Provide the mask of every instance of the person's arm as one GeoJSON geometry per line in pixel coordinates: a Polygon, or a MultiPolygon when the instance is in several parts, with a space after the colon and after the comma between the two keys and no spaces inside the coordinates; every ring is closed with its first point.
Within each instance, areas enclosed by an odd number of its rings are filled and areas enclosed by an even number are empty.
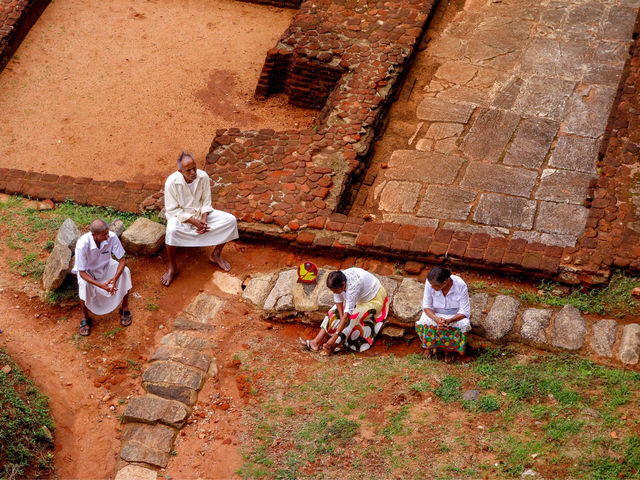
{"type": "Polygon", "coordinates": [[[440,327],[444,326],[442,319],[437,315],[433,309],[433,290],[429,284],[428,279],[425,282],[425,287],[423,296],[423,300],[422,304],[424,313],[427,317],[435,322],[440,327]]]}
{"type": "Polygon", "coordinates": [[[101,283],[96,280],[84,270],[81,270],[77,272],[80,276],[82,278],[86,281],[91,284],[107,291],[111,291],[110,290],[109,286],[105,283],[101,283]]]}
{"type": "Polygon", "coordinates": [[[180,205],[175,184],[167,181],[165,184],[164,195],[165,212],[167,216],[176,218],[179,222],[183,223],[192,220],[192,215],[182,208],[180,205]]]}
{"type": "Polygon", "coordinates": [[[106,285],[109,287],[108,291],[112,294],[117,292],[117,282],[123,271],[126,265],[125,251],[118,237],[114,236],[109,238],[112,243],[111,249],[110,253],[118,259],[118,266],[114,277],[107,281],[106,285]]]}
{"type": "Polygon", "coordinates": [[[332,335],[330,339],[323,345],[323,348],[331,353],[340,335],[347,324],[349,313],[344,311],[344,307],[342,303],[336,303],[337,310],[339,314],[340,320],[339,324],[336,330],[336,333],[332,335]]]}
{"type": "Polygon", "coordinates": [[[452,317],[446,320],[446,323],[449,324],[461,320],[465,318],[469,318],[470,314],[470,303],[468,293],[468,289],[466,283],[464,283],[459,287],[459,291],[455,293],[458,298],[459,303],[458,312],[452,317]]]}

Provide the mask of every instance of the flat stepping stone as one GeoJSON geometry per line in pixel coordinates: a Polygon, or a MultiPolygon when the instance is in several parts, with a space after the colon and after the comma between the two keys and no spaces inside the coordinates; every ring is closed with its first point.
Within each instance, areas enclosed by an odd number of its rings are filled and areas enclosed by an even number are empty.
{"type": "Polygon", "coordinates": [[[202,386],[206,377],[201,371],[186,366],[176,362],[168,361],[160,361],[152,364],[143,374],[142,378],[143,382],[143,386],[147,392],[167,399],[179,401],[188,405],[192,405],[196,403],[197,399],[197,392],[202,386]]]}
{"type": "Polygon", "coordinates": [[[204,293],[200,293],[188,306],[184,312],[174,322],[173,327],[177,329],[196,330],[206,331],[211,330],[216,326],[212,323],[222,306],[224,305],[224,301],[217,297],[204,293]]]}
{"type": "Polygon", "coordinates": [[[129,423],[145,423],[150,424],[161,423],[179,429],[185,425],[189,412],[186,406],[180,402],[153,396],[144,396],[142,397],[135,397],[130,400],[124,414],[124,422],[129,423]]]}
{"type": "Polygon", "coordinates": [[[512,297],[504,295],[498,295],[484,321],[484,328],[489,339],[496,341],[502,340],[512,330],[521,304],[519,301],[512,297]]]}
{"type": "Polygon", "coordinates": [[[553,328],[553,335],[552,344],[554,347],[569,350],[578,350],[583,346],[586,334],[586,323],[579,310],[568,304],[561,310],[556,317],[553,328]]]}
{"type": "Polygon", "coordinates": [[[216,271],[213,275],[212,279],[212,283],[223,292],[228,294],[237,295],[242,293],[242,281],[238,278],[228,273],[224,272],[216,271]]]}
{"type": "Polygon", "coordinates": [[[156,350],[150,360],[151,361],[155,361],[170,360],[185,365],[196,368],[205,372],[208,371],[211,361],[209,357],[197,351],[170,345],[161,345],[156,350]]]}
{"type": "Polygon", "coordinates": [[[171,345],[194,350],[202,351],[210,348],[209,342],[205,339],[192,336],[184,332],[173,332],[164,336],[159,342],[163,345],[171,345]]]}
{"type": "Polygon", "coordinates": [[[150,469],[137,465],[127,465],[120,470],[119,470],[114,480],[157,480],[157,471],[150,469]]]}
{"type": "Polygon", "coordinates": [[[144,463],[161,468],[165,468],[168,463],[169,457],[177,431],[174,429],[165,425],[158,424],[154,425],[138,424],[129,424],[125,429],[123,436],[123,444],[120,455],[123,460],[130,462],[144,463]]]}

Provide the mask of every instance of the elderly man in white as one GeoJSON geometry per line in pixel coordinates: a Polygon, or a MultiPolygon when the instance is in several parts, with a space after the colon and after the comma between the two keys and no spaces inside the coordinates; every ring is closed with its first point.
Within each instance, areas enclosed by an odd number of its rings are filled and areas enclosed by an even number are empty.
{"type": "Polygon", "coordinates": [[[90,231],[84,234],[78,239],[75,249],[75,262],[72,272],[77,274],[78,284],[82,310],[82,316],[78,333],[83,336],[89,336],[92,321],[89,311],[97,315],[104,315],[110,313],[120,305],[120,322],[122,326],[127,327],[132,323],[132,319],[128,304],[128,293],[132,286],[130,272],[126,265],[124,248],[116,235],[110,231],[105,221],[100,219],[95,219],[90,226],[90,231]],[[116,257],[118,261],[114,260],[112,256],[116,257]]]}
{"type": "Polygon", "coordinates": [[[169,265],[168,269],[162,277],[161,283],[168,287],[178,273],[176,261],[176,253],[177,247],[193,247],[214,246],[209,260],[225,271],[230,271],[230,264],[221,256],[222,250],[227,242],[238,238],[237,222],[234,215],[212,208],[210,179],[206,172],[198,169],[193,155],[183,152],[178,159],[178,171],[170,175],[165,182],[164,197],[167,225],[165,241],[169,265]]]}

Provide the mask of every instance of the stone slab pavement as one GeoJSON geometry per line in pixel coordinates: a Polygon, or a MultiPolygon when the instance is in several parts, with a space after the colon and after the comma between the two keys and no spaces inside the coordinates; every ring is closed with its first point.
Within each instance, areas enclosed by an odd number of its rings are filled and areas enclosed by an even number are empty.
{"type": "Polygon", "coordinates": [[[489,1],[467,0],[461,7],[450,3],[439,7],[445,20],[433,24],[428,47],[417,55],[425,73],[416,80],[424,88],[419,92],[413,123],[415,132],[404,146],[395,149],[368,192],[367,205],[375,205],[385,222],[402,217],[404,223],[454,228],[508,238],[520,238],[562,247],[573,247],[584,232],[588,217],[587,196],[599,173],[597,162],[631,43],[640,0],[542,0],[519,0],[489,1]]]}

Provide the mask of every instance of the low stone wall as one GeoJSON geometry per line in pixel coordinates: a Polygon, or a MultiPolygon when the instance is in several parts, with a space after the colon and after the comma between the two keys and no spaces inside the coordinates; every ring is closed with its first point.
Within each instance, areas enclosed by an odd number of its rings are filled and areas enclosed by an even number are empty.
{"type": "MultiPolygon", "coordinates": [[[[569,351],[584,355],[595,355],[605,361],[615,360],[637,369],[640,358],[640,324],[621,325],[613,319],[601,319],[596,321],[583,317],[579,310],[568,304],[561,308],[531,308],[523,306],[519,300],[510,296],[479,293],[470,296],[472,334],[495,343],[520,342],[551,351],[569,351]]],[[[266,317],[283,321],[301,321],[315,324],[319,323],[333,303],[333,294],[326,286],[327,269],[321,269],[317,284],[305,284],[297,283],[297,270],[287,270],[255,277],[250,280],[243,293],[243,299],[258,308],[264,310],[266,317]]],[[[424,284],[414,279],[398,277],[387,277],[376,275],[386,289],[390,302],[390,315],[382,334],[397,338],[415,336],[414,323],[420,318],[424,284]]]]}
{"type": "Polygon", "coordinates": [[[0,73],[7,64],[30,29],[42,13],[51,0],[0,0],[0,73]]]}

